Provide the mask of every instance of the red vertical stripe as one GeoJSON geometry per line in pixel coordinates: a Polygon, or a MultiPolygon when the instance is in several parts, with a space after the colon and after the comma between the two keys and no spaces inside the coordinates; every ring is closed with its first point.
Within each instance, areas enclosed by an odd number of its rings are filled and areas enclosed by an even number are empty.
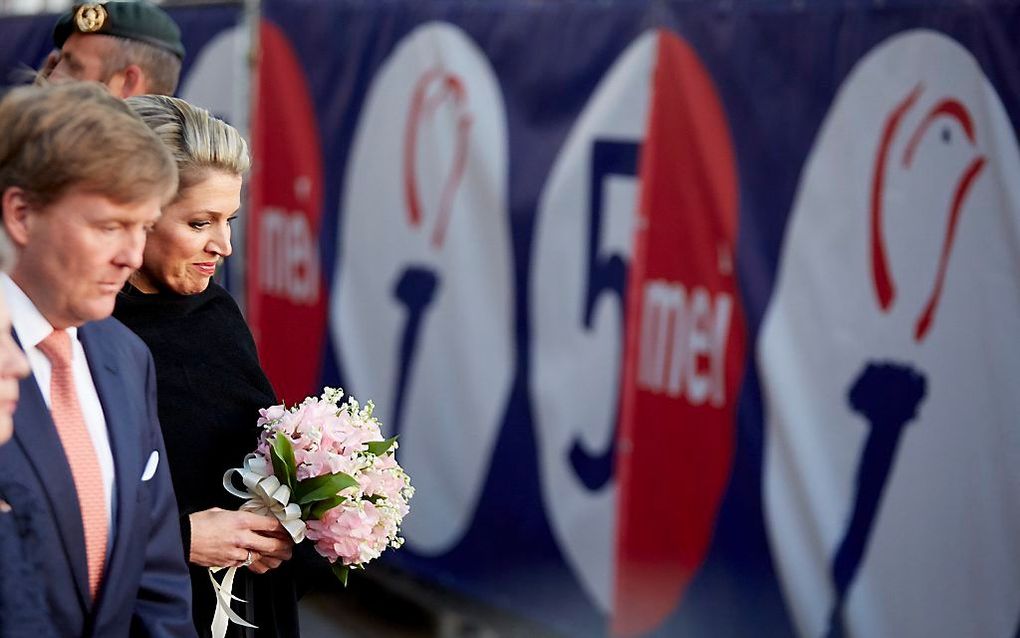
{"type": "MultiPolygon", "coordinates": [[[[746,354],[744,321],[734,273],[737,227],[737,182],[734,155],[724,112],[710,77],[691,48],[673,34],[660,32],[648,128],[641,159],[641,195],[634,254],[629,273],[619,452],[617,467],[619,498],[616,586],[612,631],[616,635],[638,635],[659,626],[676,607],[707,554],[717,513],[730,475],[734,444],[734,411],[746,354]],[[667,387],[674,339],[681,339],[681,354],[692,346],[690,309],[694,298],[709,299],[709,309],[717,309],[717,301],[727,296],[732,305],[729,328],[725,335],[725,357],[718,358],[723,386],[703,400],[691,399],[690,369],[678,387],[667,387]],[[650,282],[684,292],[673,327],[664,331],[666,354],[658,388],[639,376],[645,292],[650,282]]],[[[697,357],[691,366],[696,373],[711,377],[712,357],[697,357]]],[[[711,330],[711,314],[693,327],[711,330]]]]}

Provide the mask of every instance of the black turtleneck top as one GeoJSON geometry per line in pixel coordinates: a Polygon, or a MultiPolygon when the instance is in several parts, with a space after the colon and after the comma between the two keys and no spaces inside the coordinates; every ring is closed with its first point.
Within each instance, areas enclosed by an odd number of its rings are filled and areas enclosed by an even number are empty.
{"type": "MultiPolygon", "coordinates": [[[[190,554],[190,533],[189,514],[211,508],[237,509],[243,502],[225,491],[221,480],[228,469],[241,466],[244,456],[256,448],[259,431],[256,425],[259,409],[278,403],[276,396],[260,365],[253,337],[232,296],[212,281],[204,292],[190,296],[165,292],[145,294],[128,284],[118,296],[114,316],[139,336],[152,351],[157,375],[158,412],[167,452],[170,471],[180,513],[186,559],[190,554]]],[[[258,636],[297,636],[296,598],[289,562],[283,566],[261,577],[240,569],[238,575],[255,583],[236,583],[235,592],[251,602],[241,615],[253,613],[258,636]]],[[[208,635],[215,601],[206,569],[191,564],[194,616],[200,635],[208,635]]],[[[250,635],[242,628],[231,624],[228,636],[250,635]]]]}

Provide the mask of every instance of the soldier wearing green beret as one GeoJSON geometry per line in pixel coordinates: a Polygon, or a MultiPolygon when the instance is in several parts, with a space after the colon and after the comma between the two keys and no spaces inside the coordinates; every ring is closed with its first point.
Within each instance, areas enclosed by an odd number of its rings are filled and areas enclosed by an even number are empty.
{"type": "Polygon", "coordinates": [[[184,51],[179,27],[162,9],[145,0],[80,3],[60,17],[54,28],[53,38],[56,49],[41,74],[54,83],[73,80],[97,81],[107,86],[113,95],[122,98],[143,94],[172,95],[177,88],[184,51]]]}

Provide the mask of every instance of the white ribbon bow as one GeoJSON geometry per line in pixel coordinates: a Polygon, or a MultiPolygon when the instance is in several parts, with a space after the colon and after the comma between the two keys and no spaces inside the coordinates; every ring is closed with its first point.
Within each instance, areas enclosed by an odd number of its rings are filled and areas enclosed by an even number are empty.
{"type": "Polygon", "coordinates": [[[301,518],[301,509],[298,504],[289,502],[291,494],[289,487],[280,483],[279,479],[271,474],[267,460],[253,453],[247,455],[244,460],[244,467],[230,469],[223,476],[223,486],[228,492],[240,498],[249,499],[239,509],[277,518],[296,543],[300,543],[305,537],[306,524],[301,518]],[[238,474],[249,491],[239,490],[233,484],[231,479],[234,473],[238,474]]]}
{"type": "MultiPolygon", "coordinates": [[[[277,518],[297,544],[305,538],[306,526],[301,518],[301,509],[298,504],[290,502],[291,490],[271,474],[269,466],[264,458],[253,453],[245,457],[243,467],[229,469],[223,476],[223,487],[231,494],[247,500],[239,509],[277,518]],[[247,490],[240,490],[232,484],[233,473],[239,474],[247,490]]],[[[213,575],[225,567],[209,568],[210,579],[217,598],[217,607],[211,626],[213,638],[223,638],[230,621],[246,627],[258,628],[246,621],[230,609],[230,601],[247,602],[231,594],[237,567],[229,567],[221,583],[217,582],[213,575]]]]}

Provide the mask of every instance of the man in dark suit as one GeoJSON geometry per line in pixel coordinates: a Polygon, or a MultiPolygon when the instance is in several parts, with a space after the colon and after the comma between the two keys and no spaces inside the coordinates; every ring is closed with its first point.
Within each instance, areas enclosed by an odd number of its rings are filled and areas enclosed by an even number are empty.
{"type": "Polygon", "coordinates": [[[9,92],[0,106],[0,201],[4,228],[16,249],[17,262],[9,277],[3,275],[0,288],[10,307],[15,334],[28,357],[33,374],[22,381],[13,442],[0,449],[0,474],[4,480],[20,482],[34,497],[49,611],[62,636],[192,636],[189,578],[183,557],[177,512],[157,416],[152,356],[142,342],[110,315],[118,292],[131,272],[141,264],[146,234],[177,187],[176,165],[157,137],[118,100],[97,85],[83,84],[45,87],[20,87],[9,92]]]}

